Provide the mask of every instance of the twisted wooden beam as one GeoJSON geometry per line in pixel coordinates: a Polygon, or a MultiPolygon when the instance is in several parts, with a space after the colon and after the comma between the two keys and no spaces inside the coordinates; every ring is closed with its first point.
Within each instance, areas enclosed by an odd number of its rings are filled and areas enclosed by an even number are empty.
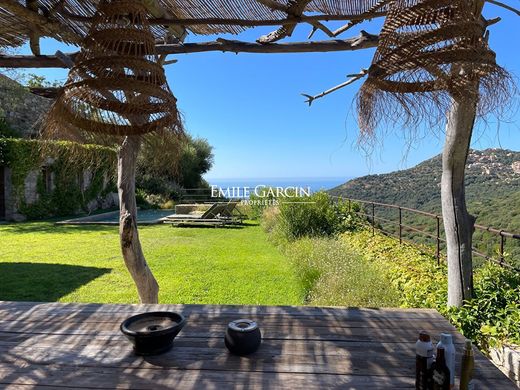
{"type": "MultiPolygon", "coordinates": [[[[304,42],[269,44],[262,44],[220,39],[216,41],[200,43],[172,44],[156,45],[158,55],[171,54],[185,54],[216,51],[239,53],[263,53],[267,54],[284,53],[331,52],[344,51],[352,51],[376,47],[379,39],[378,35],[373,35],[363,31],[359,36],[343,40],[335,40],[304,42]]],[[[50,56],[0,55],[0,67],[11,68],[67,68],[62,59],[55,55],[50,56]]],[[[73,60],[77,52],[66,55],[73,60]]]]}

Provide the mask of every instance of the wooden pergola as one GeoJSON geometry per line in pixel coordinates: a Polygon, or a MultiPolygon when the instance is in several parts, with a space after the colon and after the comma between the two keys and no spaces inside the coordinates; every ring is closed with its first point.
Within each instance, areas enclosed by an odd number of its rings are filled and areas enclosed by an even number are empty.
{"type": "MultiPolygon", "coordinates": [[[[148,305],[74,305],[0,302],[0,386],[23,388],[42,386],[65,388],[105,388],[124,387],[147,388],[352,388],[414,388],[414,359],[413,344],[419,331],[424,329],[435,335],[441,332],[452,332],[459,347],[465,339],[443,318],[433,310],[395,310],[334,308],[148,305]],[[190,324],[181,334],[173,351],[163,356],[151,358],[135,357],[119,331],[119,323],[129,315],[148,310],[176,310],[188,314],[190,324]],[[228,355],[223,348],[222,334],[227,321],[245,316],[256,319],[264,328],[264,343],[256,356],[243,358],[228,355]]],[[[349,51],[379,47],[381,37],[363,31],[358,36],[344,39],[340,36],[362,22],[387,15],[399,1],[392,0],[139,0],[145,7],[147,25],[152,33],[159,66],[169,65],[168,55],[215,51],[274,53],[349,51]],[[221,39],[212,42],[183,43],[187,34],[210,35],[227,33],[238,34],[246,29],[260,26],[272,26],[274,31],[251,42],[221,39]],[[309,42],[278,42],[292,35],[298,24],[310,27],[309,42]],[[311,39],[317,31],[327,36],[327,40],[317,41],[311,39]],[[340,28],[332,29],[329,22],[344,22],[340,28]]],[[[86,41],[100,5],[107,1],[85,0],[0,0],[0,49],[16,48],[28,42],[33,55],[0,54],[0,67],[19,68],[69,68],[78,74],[78,59],[85,53],[86,41]],[[48,37],[83,49],[78,53],[41,53],[40,38],[48,37]]],[[[144,258],[137,230],[135,192],[135,165],[141,139],[138,135],[119,134],[120,138],[118,165],[118,186],[120,201],[120,234],[123,257],[137,287],[141,303],[157,304],[159,287],[144,258]]],[[[446,178],[455,184],[443,196],[451,213],[444,216],[447,227],[462,226],[464,230],[445,230],[456,241],[448,242],[448,249],[460,250],[465,247],[472,224],[465,209],[463,183],[465,160],[475,116],[475,102],[454,98],[453,110],[449,115],[445,158],[446,178]]],[[[477,351],[476,383],[484,388],[513,388],[510,382],[477,351]]],[[[450,303],[459,304],[467,292],[461,262],[463,257],[448,253],[450,268],[450,303]]],[[[369,69],[363,69],[341,84],[316,96],[307,96],[309,103],[369,75],[369,69]]],[[[64,89],[40,89],[33,92],[59,98],[65,94],[64,89]]],[[[120,106],[122,101],[108,95],[106,106],[120,106]]],[[[473,0],[476,14],[480,17],[484,0],[473,0]]],[[[129,124],[142,125],[142,118],[129,115],[129,124]]],[[[486,1],[519,13],[516,9],[496,0],[486,1]]],[[[497,21],[481,19],[483,29],[497,21]]],[[[431,0],[412,0],[409,7],[431,0]]],[[[443,7],[450,7],[449,0],[443,7]]]]}
{"type": "MultiPolygon", "coordinates": [[[[340,36],[352,27],[365,21],[384,16],[390,0],[353,1],[349,0],[291,0],[283,3],[272,0],[253,0],[224,2],[215,6],[212,1],[198,0],[194,2],[182,0],[166,1],[145,1],[149,16],[149,21],[157,41],[156,48],[165,65],[171,63],[165,57],[169,55],[196,53],[213,51],[243,53],[293,53],[351,51],[377,47],[378,36],[364,31],[352,38],[341,39],[340,36]],[[238,34],[246,29],[261,26],[279,27],[271,33],[260,37],[254,43],[220,38],[214,41],[195,43],[183,43],[186,33],[201,35],[228,33],[238,34]],[[310,40],[306,42],[275,43],[290,36],[299,23],[310,26],[309,40],[318,29],[330,39],[324,40],[310,40]],[[326,22],[345,22],[342,27],[332,30],[326,26],[326,22]]],[[[0,55],[0,67],[13,68],[71,68],[77,53],[41,54],[39,40],[44,37],[51,37],[59,41],[80,46],[88,32],[98,1],[21,1],[10,0],[3,1],[0,10],[0,47],[15,47],[29,41],[33,55],[0,55]]],[[[54,97],[58,91],[33,89],[33,92],[48,97],[54,97]]]]}

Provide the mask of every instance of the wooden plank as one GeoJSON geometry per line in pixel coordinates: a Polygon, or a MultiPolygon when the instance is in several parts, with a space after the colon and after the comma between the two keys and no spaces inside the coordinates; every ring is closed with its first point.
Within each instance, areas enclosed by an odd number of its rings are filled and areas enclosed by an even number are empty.
{"type": "MultiPolygon", "coordinates": [[[[60,313],[52,312],[43,312],[33,312],[29,315],[23,316],[8,313],[0,317],[0,323],[15,322],[43,322],[51,324],[57,322],[68,322],[73,321],[85,323],[108,323],[119,324],[130,316],[138,313],[82,313],[64,312],[60,313]]],[[[263,325],[273,325],[322,327],[327,326],[356,327],[367,327],[367,320],[359,318],[343,318],[331,316],[322,316],[318,317],[308,316],[283,316],[267,314],[265,315],[255,315],[242,314],[258,321],[263,325]]],[[[438,318],[426,320],[418,319],[395,318],[381,319],[370,319],[370,327],[377,328],[416,328],[419,324],[427,328],[452,327],[445,318],[438,318]]],[[[217,314],[191,313],[186,315],[187,319],[191,323],[206,324],[218,322],[225,324],[238,318],[238,314],[217,314]]]]}
{"type": "MultiPolygon", "coordinates": [[[[336,341],[332,342],[319,340],[315,341],[267,340],[255,356],[260,357],[264,355],[273,356],[281,354],[303,356],[310,354],[318,359],[323,356],[342,356],[356,354],[366,357],[365,351],[368,351],[373,354],[401,354],[413,358],[415,352],[413,343],[388,343],[336,341]]],[[[131,347],[127,340],[122,338],[108,338],[88,337],[79,339],[75,336],[59,337],[55,336],[37,337],[22,340],[18,339],[4,340],[0,341],[0,350],[15,353],[23,353],[23,348],[28,345],[41,349],[54,349],[63,353],[75,350],[80,354],[100,352],[110,350],[115,353],[126,355],[131,354],[131,347]]],[[[190,355],[203,355],[207,358],[226,352],[222,338],[208,339],[178,338],[175,342],[175,353],[181,355],[186,353],[190,355]]],[[[480,354],[476,354],[476,363],[492,367],[487,359],[480,354]]],[[[458,350],[462,351],[462,345],[458,345],[458,350]]]]}
{"type": "MultiPolygon", "coordinates": [[[[429,319],[399,318],[373,318],[330,316],[303,316],[260,314],[240,313],[224,314],[188,313],[180,311],[187,318],[189,323],[205,324],[210,323],[226,323],[239,318],[249,318],[257,320],[264,324],[280,325],[325,326],[365,327],[370,326],[376,328],[411,328],[421,325],[427,327],[453,327],[446,319],[439,317],[429,319]]],[[[127,318],[139,312],[117,313],[84,313],[39,311],[24,315],[6,313],[0,313],[0,322],[5,324],[9,322],[46,322],[51,323],[55,322],[70,323],[68,322],[118,324],[127,318]]]]}
{"type": "Polygon", "coordinates": [[[408,319],[419,318],[426,319],[443,318],[438,312],[432,309],[365,309],[342,307],[280,306],[215,305],[156,305],[98,304],[54,303],[12,302],[0,302],[0,313],[5,312],[20,314],[29,314],[33,311],[44,311],[56,313],[68,312],[77,313],[135,313],[158,310],[165,310],[178,311],[188,314],[193,313],[216,314],[236,314],[241,315],[248,314],[304,316],[330,316],[338,318],[355,318],[370,319],[397,318],[408,319]]]}
{"type": "MultiPolygon", "coordinates": [[[[388,329],[334,327],[319,327],[263,326],[262,330],[264,339],[309,340],[342,340],[353,341],[357,340],[370,341],[377,341],[394,340],[394,342],[414,342],[418,333],[423,327],[419,326],[415,329],[392,328],[388,329]]],[[[59,323],[50,324],[46,323],[29,323],[23,324],[14,322],[0,323],[0,331],[4,333],[62,334],[75,335],[108,335],[119,334],[118,324],[94,323],[79,323],[75,324],[69,323],[65,324],[59,323]]],[[[222,337],[226,328],[226,323],[209,325],[189,324],[182,331],[182,336],[199,337],[222,337]]],[[[452,331],[452,327],[438,327],[435,334],[452,331]]],[[[464,343],[464,337],[459,334],[454,334],[457,343],[464,343]]]]}
{"type": "MultiPolygon", "coordinates": [[[[143,359],[134,355],[130,345],[125,339],[116,344],[78,345],[50,343],[46,344],[29,342],[18,345],[6,343],[0,344],[0,364],[8,364],[26,359],[45,365],[54,364],[113,367],[145,367],[150,368],[167,366],[182,369],[217,367],[222,370],[242,370],[245,364],[250,365],[250,369],[255,371],[262,370],[268,367],[270,371],[284,370],[290,368],[301,367],[302,372],[312,372],[318,368],[323,372],[336,373],[350,373],[361,374],[366,370],[377,376],[392,369],[392,375],[404,375],[413,371],[415,362],[413,348],[408,347],[405,351],[398,343],[383,345],[372,343],[295,342],[265,341],[253,360],[249,359],[245,360],[229,355],[222,340],[216,343],[205,346],[191,342],[176,341],[174,350],[162,356],[143,359]],[[367,366],[367,361],[374,361],[371,366],[367,366]]],[[[477,373],[485,372],[486,376],[501,375],[488,360],[481,356],[477,356],[477,373]]]]}
{"type": "MultiPolygon", "coordinates": [[[[0,383],[17,383],[21,384],[36,383],[40,385],[57,386],[99,388],[220,388],[295,388],[299,387],[308,388],[341,388],[362,389],[383,388],[387,389],[402,388],[414,388],[413,376],[385,375],[381,376],[367,375],[340,375],[323,373],[271,372],[202,370],[185,370],[133,368],[73,367],[52,365],[38,366],[33,365],[19,368],[0,369],[0,383]],[[244,386],[236,387],[241,382],[244,386]]],[[[479,389],[514,389],[513,385],[502,379],[484,377],[474,379],[479,389]]]]}
{"type": "Polygon", "coordinates": [[[139,370],[139,372],[128,370],[111,371],[82,369],[73,371],[67,368],[53,366],[43,370],[21,369],[12,372],[13,382],[27,384],[35,383],[56,386],[69,386],[73,383],[90,388],[111,388],[158,389],[172,388],[183,389],[234,389],[277,388],[292,389],[296,387],[311,388],[323,388],[323,386],[331,388],[362,388],[409,389],[414,387],[409,377],[395,377],[389,378],[379,377],[349,376],[284,373],[255,373],[211,371],[198,372],[190,371],[163,372],[156,370],[139,370]],[[38,375],[38,379],[34,378],[38,375]]]}
{"type": "MultiPolygon", "coordinates": [[[[317,340],[313,341],[303,340],[278,340],[274,339],[267,341],[270,353],[278,353],[297,354],[318,353],[332,355],[349,351],[360,351],[369,350],[384,353],[393,353],[401,351],[405,354],[414,355],[415,348],[414,343],[378,342],[356,341],[335,341],[317,340]]],[[[0,342],[0,348],[12,349],[20,345],[29,345],[41,348],[49,348],[57,346],[56,348],[81,349],[90,349],[99,348],[103,349],[118,348],[122,346],[130,348],[130,345],[124,336],[98,336],[54,335],[37,335],[17,334],[6,337],[1,333],[0,342]]],[[[177,337],[175,341],[175,348],[209,349],[213,348],[222,349],[224,345],[223,337],[215,338],[205,338],[177,337]]],[[[476,359],[487,360],[479,354],[476,359]]],[[[259,352],[266,351],[263,347],[259,352]]]]}
{"type": "MultiPolygon", "coordinates": [[[[383,377],[317,374],[279,373],[258,373],[215,371],[198,372],[194,371],[173,371],[164,372],[157,370],[142,370],[136,371],[130,370],[108,371],[100,369],[87,369],[71,370],[67,367],[51,366],[44,367],[20,369],[5,373],[16,379],[10,383],[16,383],[18,389],[22,383],[29,388],[35,384],[50,386],[54,387],[104,389],[110,388],[155,389],[245,389],[293,389],[297,388],[312,389],[334,388],[339,389],[414,389],[414,379],[408,376],[404,377],[383,377]]],[[[490,379],[476,379],[476,385],[481,389],[512,389],[502,381],[490,379]]],[[[2,373],[0,368],[0,378],[2,373]]]]}

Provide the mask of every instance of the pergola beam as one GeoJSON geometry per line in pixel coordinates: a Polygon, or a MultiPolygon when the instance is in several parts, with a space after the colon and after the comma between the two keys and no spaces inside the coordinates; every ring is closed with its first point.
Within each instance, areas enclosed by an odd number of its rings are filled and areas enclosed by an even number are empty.
{"type": "MultiPolygon", "coordinates": [[[[218,39],[217,41],[198,43],[174,44],[163,44],[155,46],[159,55],[172,54],[183,54],[218,51],[224,52],[243,53],[263,53],[267,54],[284,53],[332,52],[343,51],[351,51],[377,47],[379,36],[362,31],[360,35],[356,37],[344,40],[334,40],[303,42],[262,44],[230,40],[218,39]]],[[[0,55],[0,67],[5,68],[67,68],[62,59],[55,55],[30,56],[26,55],[0,55]]],[[[67,55],[73,60],[77,53],[72,53],[67,55]]]]}
{"type": "MultiPolygon", "coordinates": [[[[150,18],[148,21],[150,25],[156,25],[171,26],[175,25],[187,27],[197,25],[233,25],[245,27],[275,26],[288,25],[296,23],[308,23],[312,24],[319,21],[347,21],[366,20],[375,18],[385,16],[387,12],[373,12],[354,15],[334,15],[330,14],[310,15],[292,16],[282,19],[246,19],[224,18],[199,18],[181,19],[168,17],[150,18]]],[[[86,23],[90,23],[93,18],[80,15],[76,15],[61,8],[60,13],[70,20],[86,23]]]]}

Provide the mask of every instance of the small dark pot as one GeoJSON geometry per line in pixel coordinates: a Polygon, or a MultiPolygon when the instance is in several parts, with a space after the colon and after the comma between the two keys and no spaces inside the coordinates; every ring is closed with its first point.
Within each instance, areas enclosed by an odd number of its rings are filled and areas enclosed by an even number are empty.
{"type": "Polygon", "coordinates": [[[133,344],[135,353],[139,355],[154,355],[166,352],[172,348],[174,339],[186,323],[185,317],[178,313],[172,312],[150,312],[136,315],[129,318],[121,323],[120,330],[133,344]]]}
{"type": "Polygon", "coordinates": [[[261,343],[261,332],[256,322],[246,319],[239,319],[228,324],[225,336],[225,345],[231,353],[242,356],[250,354],[256,351],[259,347],[261,343]]]}

